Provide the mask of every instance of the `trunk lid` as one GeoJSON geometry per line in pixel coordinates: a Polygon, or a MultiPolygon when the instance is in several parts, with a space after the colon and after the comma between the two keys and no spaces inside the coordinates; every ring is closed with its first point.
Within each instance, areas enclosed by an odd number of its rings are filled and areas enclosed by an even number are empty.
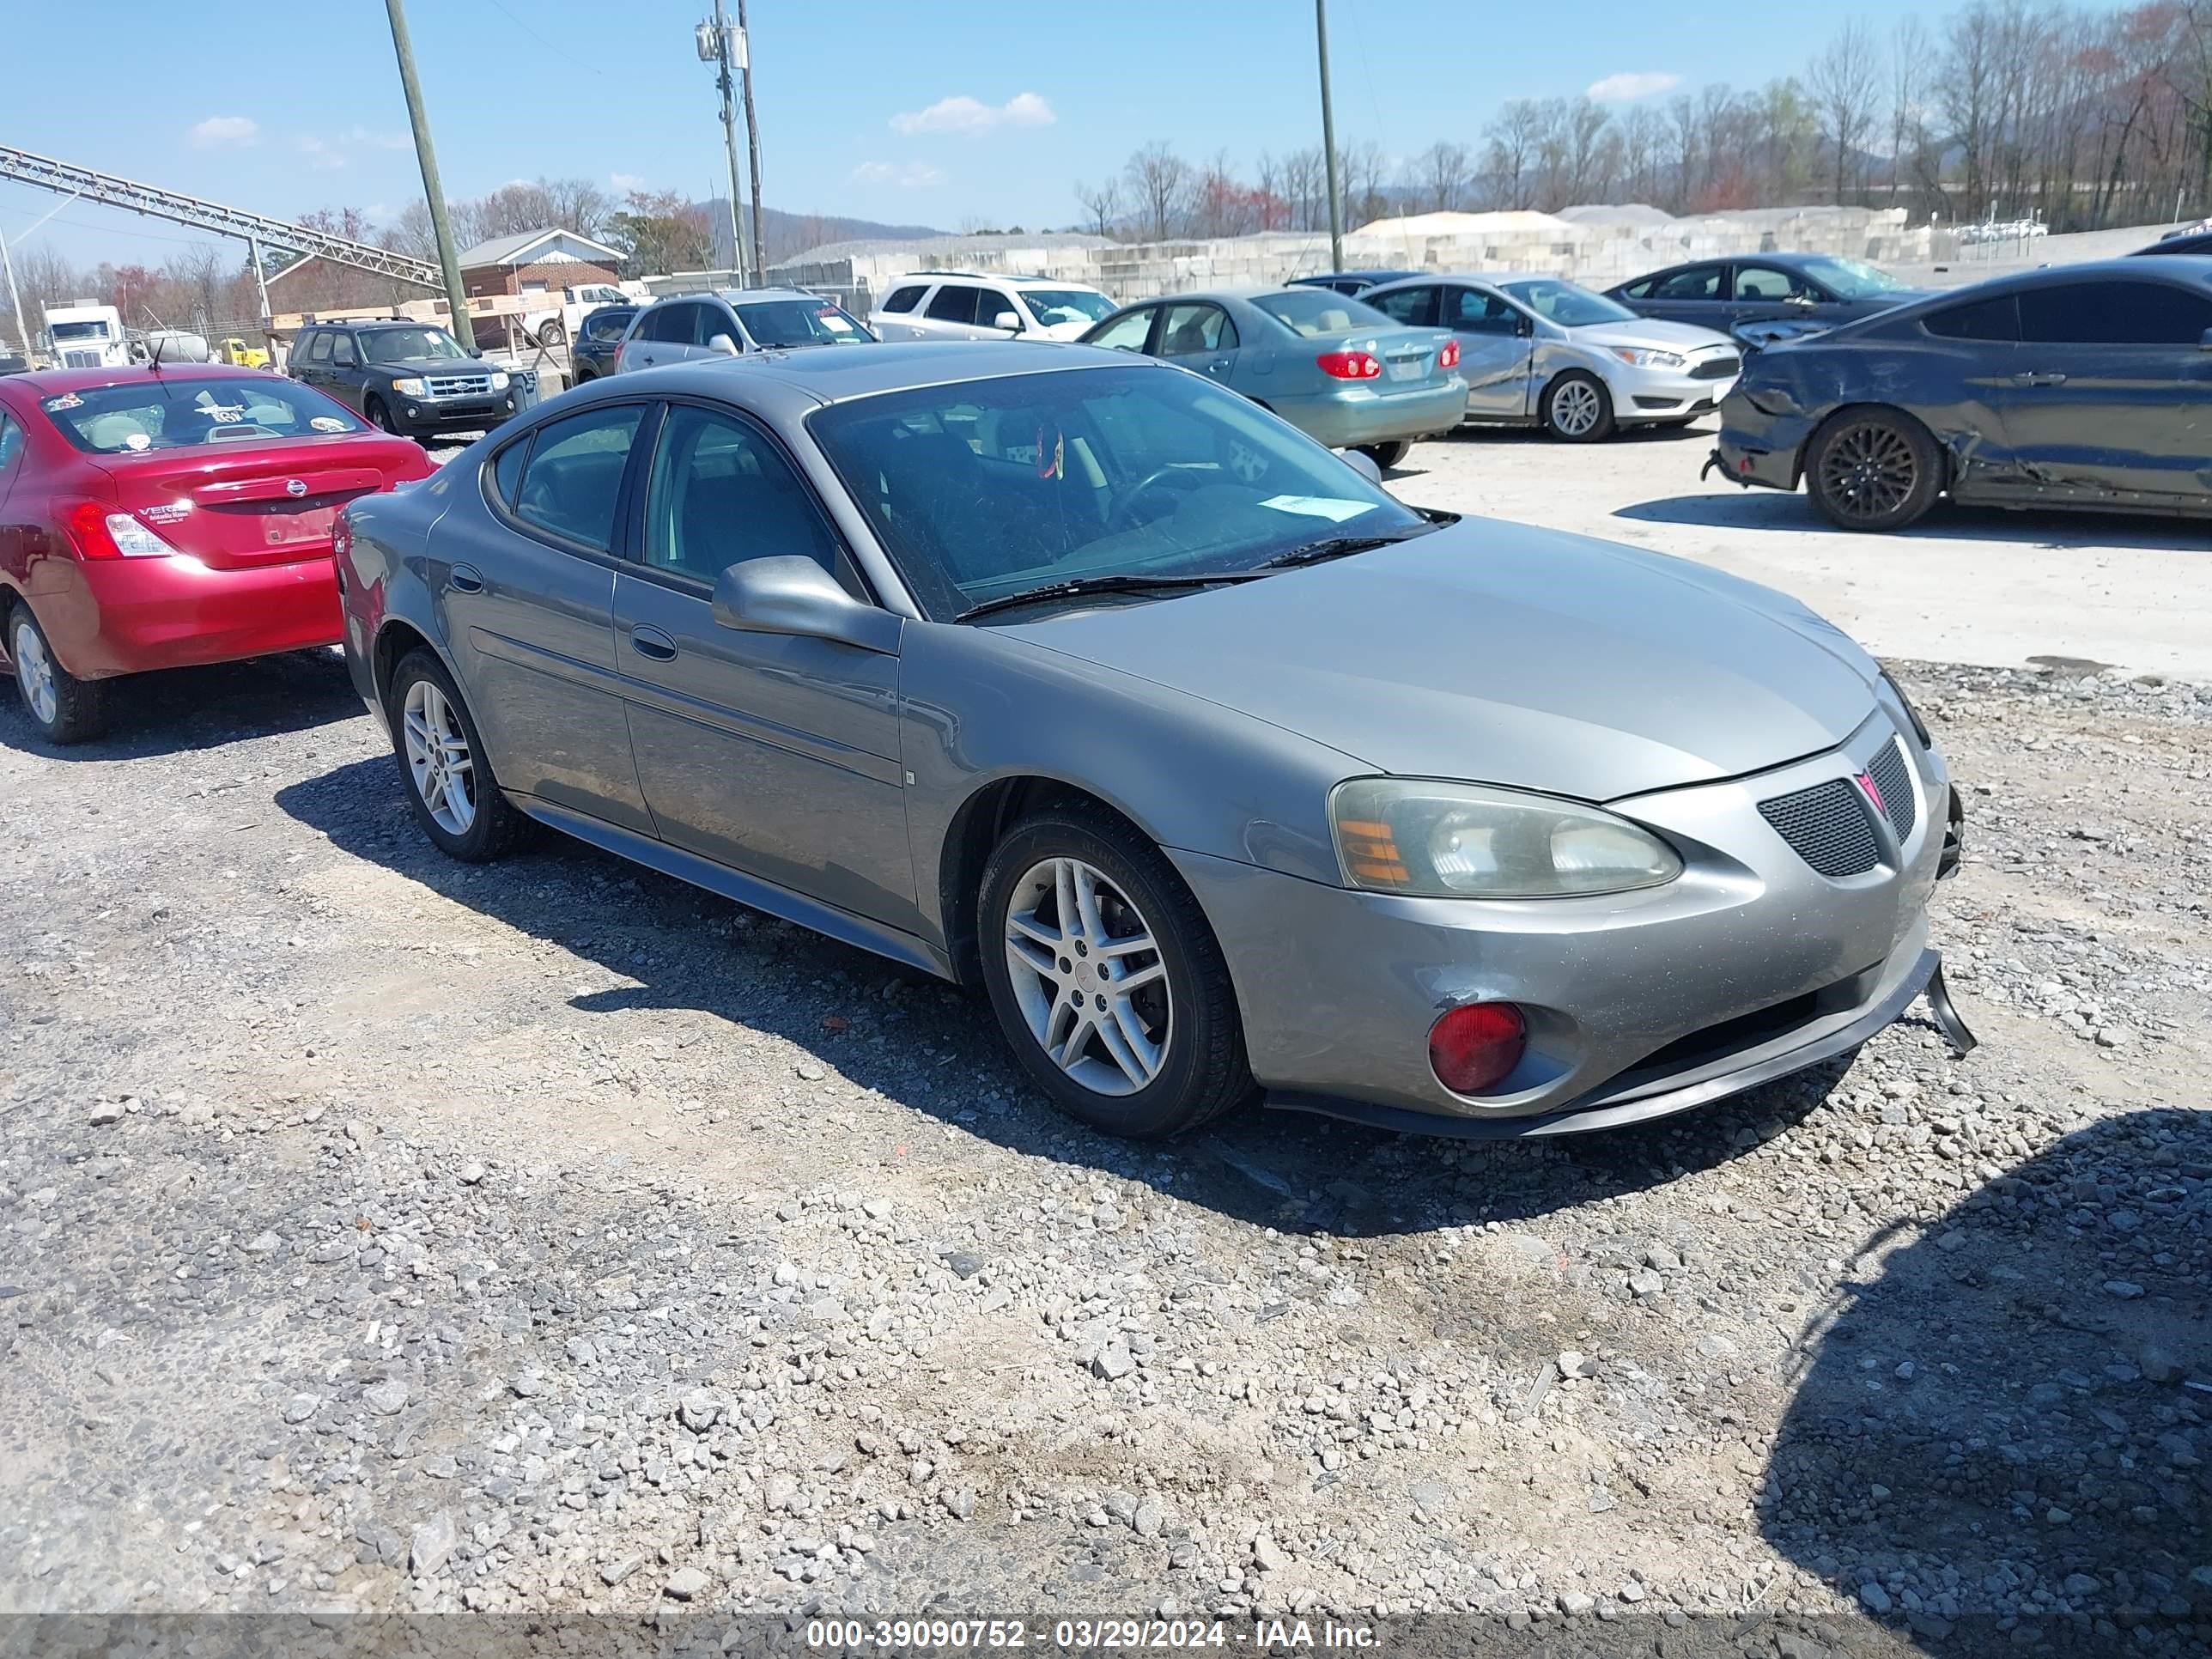
{"type": "Polygon", "coordinates": [[[1317,356],[1334,351],[1366,351],[1382,362],[1382,374],[1375,380],[1362,382],[1382,392],[1440,384],[1452,371],[1439,368],[1437,361],[1444,345],[1454,337],[1449,331],[1411,326],[1395,326],[1386,329],[1347,331],[1337,336],[1322,335],[1310,341],[1317,356]]]}
{"type": "Polygon", "coordinates": [[[205,446],[100,457],[99,465],[111,477],[116,502],[172,546],[216,569],[235,569],[329,556],[337,511],[351,500],[428,476],[432,469],[420,447],[410,441],[350,436],[216,449],[205,446]]]}

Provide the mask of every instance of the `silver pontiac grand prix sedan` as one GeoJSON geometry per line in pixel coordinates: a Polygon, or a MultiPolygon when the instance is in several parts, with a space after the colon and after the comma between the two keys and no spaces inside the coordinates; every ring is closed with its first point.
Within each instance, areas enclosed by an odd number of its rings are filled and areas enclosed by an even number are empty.
{"type": "Polygon", "coordinates": [[[533,820],[731,898],[986,993],[1015,1054],[1044,1093],[1085,1121],[1133,1137],[1172,1135],[1254,1097],[1405,1129],[1511,1136],[1619,1125],[1708,1102],[1860,1044],[1922,992],[1948,1018],[1923,913],[1955,850],[1956,806],[1944,767],[1910,707],[1862,649],[1791,599],[1694,564],[1547,531],[1417,510],[1262,409],[1186,369],[1080,346],[958,343],[757,356],[623,375],[569,392],[469,448],[422,486],[349,505],[338,540],[348,663],[361,696],[392,732],[404,789],[423,831],[457,859],[492,859],[533,820]]]}

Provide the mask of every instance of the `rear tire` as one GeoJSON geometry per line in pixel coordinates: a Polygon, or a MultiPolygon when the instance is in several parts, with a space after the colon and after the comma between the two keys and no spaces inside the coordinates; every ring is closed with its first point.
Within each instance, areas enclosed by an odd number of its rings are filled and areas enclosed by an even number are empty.
{"type": "Polygon", "coordinates": [[[539,346],[549,349],[557,347],[565,343],[567,337],[564,325],[558,319],[550,319],[541,327],[538,338],[539,346]]]}
{"type": "Polygon", "coordinates": [[[1559,375],[1545,388],[1540,409],[1542,424],[1553,439],[1571,442],[1596,442],[1610,436],[1614,429],[1614,414],[1609,390],[1596,375],[1577,368],[1559,375]]]}
{"type": "Polygon", "coordinates": [[[1021,1067],[1060,1109],[1109,1134],[1159,1140],[1189,1131],[1246,1103],[1255,1095],[1233,988],[1218,946],[1198,903],[1159,850],[1097,808],[1049,807],[1018,823],[994,850],[981,878],[978,927],[986,989],[1006,1038],[1021,1067]]]}
{"type": "Polygon", "coordinates": [[[49,643],[27,605],[18,601],[9,616],[8,624],[9,653],[17,689],[30,718],[46,740],[60,746],[98,738],[107,727],[107,682],[80,680],[68,672],[54,656],[49,643]]]}
{"type": "Polygon", "coordinates": [[[1413,446],[1410,441],[1401,441],[1392,442],[1358,446],[1358,450],[1374,462],[1380,470],[1387,471],[1397,467],[1407,457],[1413,446]]]}
{"type": "Polygon", "coordinates": [[[1840,529],[1862,532],[1885,532],[1904,529],[1923,517],[1934,504],[1943,483],[1940,455],[1934,439],[1918,421],[1898,410],[1875,408],[1841,411],[1823,426],[1808,446],[1805,476],[1808,493],[1820,511],[1840,529]]]}
{"type": "Polygon", "coordinates": [[[471,714],[444,665],[427,650],[416,649],[401,659],[387,690],[387,708],[397,761],[409,802],[418,824],[441,851],[462,862],[487,862],[504,855],[523,840],[531,821],[507,801],[493,775],[471,714]]]}

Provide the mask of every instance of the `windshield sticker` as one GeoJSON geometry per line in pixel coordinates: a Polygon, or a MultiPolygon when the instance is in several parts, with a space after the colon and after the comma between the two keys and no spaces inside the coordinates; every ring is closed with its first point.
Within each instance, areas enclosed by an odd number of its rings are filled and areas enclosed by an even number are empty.
{"type": "Polygon", "coordinates": [[[126,447],[133,451],[142,451],[150,447],[151,440],[149,434],[141,431],[135,431],[127,434],[124,441],[126,447]]]}
{"type": "Polygon", "coordinates": [[[315,431],[327,433],[343,432],[348,430],[348,423],[341,418],[331,416],[316,416],[311,418],[310,426],[315,431]]]}
{"type": "Polygon", "coordinates": [[[853,332],[854,324],[841,313],[833,307],[821,310],[816,313],[825,327],[835,332],[853,332]]]}
{"type": "Polygon", "coordinates": [[[1039,427],[1036,443],[1031,456],[1036,477],[1041,480],[1052,480],[1063,475],[1065,459],[1065,434],[1057,428],[1053,429],[1048,445],[1044,428],[1039,427]]]}
{"type": "Polygon", "coordinates": [[[218,424],[234,424],[242,422],[246,414],[245,405],[227,405],[210,404],[204,405],[206,411],[218,424]]]}
{"type": "Polygon", "coordinates": [[[41,408],[51,413],[77,408],[82,406],[83,399],[76,394],[70,392],[58,395],[42,400],[41,408]]]}
{"type": "Polygon", "coordinates": [[[1263,500],[1259,505],[1282,512],[1323,519],[1334,523],[1340,523],[1376,508],[1376,503],[1317,496],[1283,495],[1263,500]]]}

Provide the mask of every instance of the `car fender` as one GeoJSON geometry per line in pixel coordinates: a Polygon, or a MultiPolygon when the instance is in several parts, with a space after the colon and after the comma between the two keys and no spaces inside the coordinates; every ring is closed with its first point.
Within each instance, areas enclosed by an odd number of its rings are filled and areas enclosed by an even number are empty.
{"type": "Polygon", "coordinates": [[[372,706],[381,710],[386,689],[378,672],[385,644],[394,628],[404,626],[427,641],[449,674],[457,674],[427,568],[431,533],[452,505],[454,491],[464,477],[474,479],[477,467],[451,464],[412,489],[360,497],[343,509],[348,536],[340,573],[343,588],[344,650],[357,690],[372,706]]]}

